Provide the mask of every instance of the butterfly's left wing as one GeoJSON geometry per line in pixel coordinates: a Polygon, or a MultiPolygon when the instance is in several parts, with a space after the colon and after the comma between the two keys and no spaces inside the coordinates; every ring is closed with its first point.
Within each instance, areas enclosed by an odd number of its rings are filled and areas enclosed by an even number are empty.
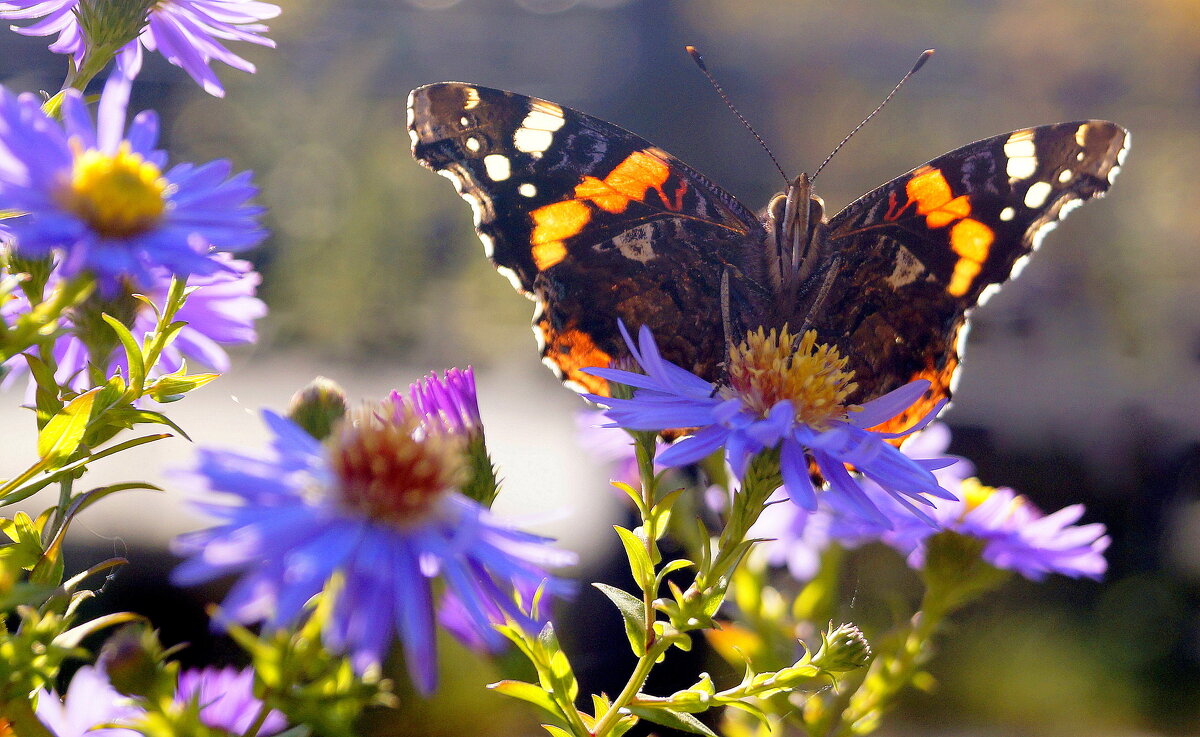
{"type": "Polygon", "coordinates": [[[1037,127],[982,140],[937,158],[863,196],[831,219],[817,274],[832,272],[820,303],[800,308],[823,339],[835,341],[851,358],[859,388],[856,401],[866,401],[917,378],[927,379],[933,384],[926,397],[905,415],[888,424],[889,429],[905,426],[950,395],[959,357],[957,343],[968,311],[1013,274],[1044,236],[1071,208],[1108,190],[1128,147],[1128,133],[1109,121],[1089,120],[1037,127]]]}

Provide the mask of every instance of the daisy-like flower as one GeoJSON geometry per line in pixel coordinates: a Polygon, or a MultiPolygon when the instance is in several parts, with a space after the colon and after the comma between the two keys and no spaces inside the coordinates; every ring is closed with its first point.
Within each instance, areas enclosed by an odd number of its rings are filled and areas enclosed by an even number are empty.
{"type": "MultiPolygon", "coordinates": [[[[256,338],[255,321],[267,313],[266,305],[255,295],[261,278],[250,262],[233,258],[228,254],[219,253],[214,256],[229,270],[204,276],[192,275],[186,283],[195,288],[175,318],[186,323],[163,353],[156,374],[177,371],[185,360],[200,363],[222,374],[230,368],[230,359],[223,346],[255,342],[256,338]]],[[[68,316],[62,322],[69,332],[56,341],[53,352],[57,364],[56,379],[78,392],[90,388],[90,381],[85,370],[89,360],[95,362],[97,358],[89,357],[82,341],[70,331],[72,326],[68,316]]],[[[155,327],[157,316],[151,306],[137,301],[132,333],[141,336],[155,327]]],[[[163,273],[152,287],[139,290],[156,305],[164,305],[171,280],[169,275],[163,273]]],[[[24,359],[17,355],[7,363],[11,371],[0,385],[6,388],[14,384],[28,370],[24,359]]],[[[20,293],[6,305],[0,303],[0,314],[6,317],[28,311],[28,301],[20,293]]],[[[109,360],[109,377],[119,368],[127,375],[124,353],[118,349],[109,360]]],[[[59,279],[52,277],[48,285],[51,289],[59,279]]]]}
{"type": "Polygon", "coordinates": [[[130,729],[118,728],[92,729],[101,724],[128,722],[142,715],[142,710],[115,690],[103,672],[93,666],[85,666],[76,671],[62,700],[52,691],[43,691],[39,693],[36,711],[37,718],[59,737],[139,737],[141,733],[130,729]]]}
{"type": "Polygon", "coordinates": [[[179,164],[165,171],[166,153],[155,149],[158,133],[158,118],[151,110],[138,114],[124,135],[129,81],[115,75],[110,78],[99,103],[98,122],[94,127],[81,94],[70,89],[64,96],[62,125],[46,116],[34,94],[15,96],[0,87],[0,200],[4,207],[24,214],[3,221],[14,237],[17,254],[32,258],[61,253],[59,268],[65,279],[87,270],[97,275],[102,293],[116,295],[126,280],[136,285],[152,284],[163,269],[175,274],[205,276],[234,270],[215,251],[239,251],[258,244],[266,234],[257,221],[262,209],[248,203],[257,192],[247,171],[230,177],[231,163],[220,160],[201,165],[179,164]]]}
{"type": "Polygon", "coordinates": [[[464,480],[463,438],[452,434],[428,432],[410,411],[399,413],[390,402],[349,413],[324,447],[292,422],[267,411],[263,414],[273,437],[270,456],[256,457],[233,451],[201,450],[197,473],[213,490],[233,495],[238,503],[203,507],[223,521],[215,527],[178,538],[175,550],[190,557],[172,575],[176,583],[197,583],[228,574],[241,575],[223,605],[231,617],[244,622],[265,621],[269,626],[284,627],[300,618],[306,602],[339,573],[342,581],[325,636],[331,648],[350,651],[355,666],[362,671],[379,663],[398,634],[413,682],[424,694],[433,691],[436,680],[432,579],[440,577],[462,602],[472,626],[486,642],[499,643],[503,637],[492,628],[489,613],[497,608],[515,622],[531,627],[535,624],[514,604],[513,586],[543,586],[549,594],[569,593],[570,583],[549,575],[546,569],[575,563],[575,555],[551,547],[547,539],[512,529],[456,490],[464,480]]]}
{"type": "Polygon", "coordinates": [[[856,407],[845,400],[856,388],[845,358],[833,347],[816,344],[814,330],[797,339],[786,330],[751,332],[743,343],[732,348],[727,366],[728,385],[716,386],[662,358],[647,327],[641,329],[637,346],[621,326],[631,353],[645,375],[606,367],[586,370],[594,375],[636,388],[632,400],[589,395],[589,399],[608,407],[606,414],[616,425],[633,430],[699,429],[660,454],[656,461],[667,467],[695,463],[722,447],[735,476],[742,478],[752,457],[765,449],[779,448],[782,477],[790,499],[809,512],[817,508],[817,494],[808,474],[810,457],[835,493],[864,517],[886,525],[890,523],[863,490],[860,482],[847,469],[848,464],[886,490],[896,501],[927,522],[932,519],[911,502],[933,507],[926,495],[953,501],[954,495],[940,487],[931,470],[945,465],[946,461],[916,461],[905,456],[886,441],[918,430],[935,416],[941,405],[904,433],[878,433],[869,429],[893,418],[919,399],[930,383],[918,380],[856,407]]]}
{"type": "MultiPolygon", "coordinates": [[[[786,505],[770,505],[753,529],[753,535],[772,539],[762,545],[771,563],[788,565],[789,571],[800,580],[808,580],[815,572],[815,563],[821,551],[833,542],[852,548],[877,539],[904,554],[912,568],[924,568],[927,540],[944,530],[984,541],[982,558],[997,568],[1013,571],[1032,580],[1041,580],[1051,573],[1099,579],[1107,569],[1104,553],[1110,542],[1102,524],[1075,525],[1085,512],[1082,505],[1073,505],[1046,516],[1026,498],[1009,489],[987,487],[971,476],[975,470],[968,460],[956,458],[954,464],[934,471],[941,485],[961,498],[957,501],[939,500],[931,513],[937,525],[932,527],[917,519],[874,482],[863,482],[864,492],[890,520],[890,525],[863,519],[839,497],[825,495],[818,511],[810,516],[786,505]]],[[[946,426],[934,423],[903,446],[903,452],[917,460],[943,458],[951,436],[946,426]]]]}
{"type": "MultiPolygon", "coordinates": [[[[118,65],[123,73],[131,78],[137,75],[142,65],[143,49],[160,52],[170,63],[183,69],[210,94],[222,98],[224,90],[209,64],[214,60],[253,74],[256,66],[229,50],[220,42],[234,40],[275,48],[275,42],[261,35],[269,30],[261,21],[277,17],[281,11],[280,6],[256,0],[157,0],[149,3],[148,17],[139,34],[118,52],[118,65]]],[[[78,10],[81,0],[6,0],[0,3],[0,18],[19,20],[40,19],[32,25],[12,28],[18,33],[29,36],[59,35],[49,47],[51,51],[72,55],[77,66],[82,67],[88,49],[78,10]]]]}
{"type": "MultiPolygon", "coordinates": [[[[179,674],[175,700],[179,703],[195,703],[199,708],[199,720],[208,727],[219,729],[231,734],[244,734],[259,716],[264,703],[253,694],[254,672],[248,668],[240,670],[232,667],[219,668],[186,669],[179,674]]],[[[287,725],[284,716],[277,711],[271,710],[256,733],[265,737],[282,731],[287,725]]]]}

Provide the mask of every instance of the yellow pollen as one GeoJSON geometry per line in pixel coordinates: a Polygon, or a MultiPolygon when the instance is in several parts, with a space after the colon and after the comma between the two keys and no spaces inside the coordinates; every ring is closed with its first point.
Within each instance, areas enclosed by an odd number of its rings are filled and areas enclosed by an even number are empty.
{"type": "Polygon", "coordinates": [[[836,347],[826,344],[816,344],[816,331],[810,330],[798,339],[785,326],[779,332],[773,329],[767,334],[762,327],[748,334],[745,341],[731,349],[728,364],[729,386],[727,390],[746,404],[749,409],[763,416],[778,402],[786,399],[792,402],[797,421],[818,429],[824,429],[829,421],[845,419],[856,407],[845,402],[857,387],[852,370],[847,370],[848,358],[841,355],[836,347]]]}
{"type": "MultiPolygon", "coordinates": [[[[971,477],[963,480],[957,494],[963,502],[963,510],[959,518],[964,518],[987,501],[997,492],[997,488],[984,485],[976,478],[971,477]]],[[[1020,495],[1014,495],[1009,505],[1008,515],[1015,513],[1017,509],[1027,503],[1026,498],[1020,495]]]]}
{"type": "Polygon", "coordinates": [[[165,195],[169,185],[157,166],[132,151],[128,142],[122,142],[114,155],[91,149],[85,150],[73,140],[74,162],[70,183],[60,192],[60,203],[69,211],[86,221],[91,228],[106,238],[127,238],[146,231],[159,221],[166,207],[165,195]]]}

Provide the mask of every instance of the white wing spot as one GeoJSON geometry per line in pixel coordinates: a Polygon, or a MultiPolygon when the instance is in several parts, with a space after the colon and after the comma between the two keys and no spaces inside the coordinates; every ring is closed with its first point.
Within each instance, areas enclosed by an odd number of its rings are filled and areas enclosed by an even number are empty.
{"type": "Polygon", "coordinates": [[[480,104],[480,96],[478,90],[472,87],[466,87],[464,91],[466,98],[464,105],[464,109],[469,110],[473,109],[480,104]]]}
{"type": "Polygon", "coordinates": [[[1084,151],[1079,151],[1076,156],[1076,160],[1079,161],[1085,161],[1083,160],[1087,157],[1086,156],[1084,151]]]}
{"type": "Polygon", "coordinates": [[[467,138],[465,142],[466,148],[472,152],[477,152],[480,150],[481,146],[479,139],[473,136],[467,138]]]}
{"type": "Polygon", "coordinates": [[[1008,157],[1006,172],[1011,180],[1016,180],[1029,178],[1036,172],[1038,163],[1036,153],[1036,147],[1033,141],[1033,132],[1030,128],[1012,132],[1003,147],[1004,154],[1008,157]]]}
{"type": "MultiPolygon", "coordinates": [[[[1036,229],[1031,240],[1031,250],[1035,250],[1039,249],[1046,235],[1057,227],[1057,222],[1051,221],[1042,225],[1036,229]]],[[[1013,269],[1012,278],[1015,278],[1019,272],[1017,266],[1019,265],[1023,267],[1023,262],[1019,260],[1013,269]]]]}
{"type": "Polygon", "coordinates": [[[1082,123],[1075,133],[1075,141],[1082,147],[1086,147],[1087,133],[1090,126],[1088,123],[1082,123]]]}
{"type": "Polygon", "coordinates": [[[1083,200],[1079,199],[1065,201],[1059,210],[1058,217],[1059,220],[1064,219],[1070,212],[1083,205],[1083,200]]]}
{"type": "Polygon", "coordinates": [[[507,180],[511,175],[511,165],[508,158],[500,154],[489,154],[483,158],[485,169],[490,179],[497,182],[507,180]]]}
{"type": "Polygon", "coordinates": [[[534,198],[537,194],[537,189],[534,184],[526,182],[519,185],[518,188],[518,193],[523,196],[529,198],[534,198]]]}
{"type": "Polygon", "coordinates": [[[1014,218],[1015,214],[1014,208],[1010,207],[1006,207],[999,213],[1000,220],[1005,221],[1010,221],[1014,218]]]}
{"type": "Polygon", "coordinates": [[[1060,183],[1065,184],[1069,182],[1072,178],[1073,174],[1071,170],[1067,169],[1060,173],[1058,180],[1060,183]]]}
{"type": "Polygon", "coordinates": [[[449,169],[437,170],[437,174],[446,178],[452,182],[456,191],[467,203],[471,207],[474,225],[478,228],[483,221],[484,203],[478,196],[473,193],[468,191],[464,191],[464,183],[462,178],[456,173],[449,169]]]}
{"type": "Polygon", "coordinates": [[[461,126],[466,127],[470,125],[470,119],[466,116],[462,116],[459,121],[461,126]]]}
{"type": "Polygon", "coordinates": [[[1034,209],[1041,207],[1046,201],[1053,190],[1052,184],[1042,181],[1032,183],[1025,194],[1024,201],[1025,206],[1029,208],[1034,209]]]}
{"type": "Polygon", "coordinates": [[[495,266],[498,273],[507,278],[510,282],[513,288],[519,293],[533,298],[523,287],[515,271],[510,268],[500,265],[495,266]]]}
{"type": "Polygon", "coordinates": [[[513,142],[516,148],[524,153],[541,154],[549,148],[553,141],[553,133],[561,128],[565,123],[562,108],[552,103],[538,100],[531,103],[531,108],[522,122],[521,127],[514,133],[513,142]]]}
{"type": "Polygon", "coordinates": [[[1114,165],[1109,171],[1107,177],[1110,184],[1113,184],[1117,175],[1120,171],[1121,167],[1114,165]]]}

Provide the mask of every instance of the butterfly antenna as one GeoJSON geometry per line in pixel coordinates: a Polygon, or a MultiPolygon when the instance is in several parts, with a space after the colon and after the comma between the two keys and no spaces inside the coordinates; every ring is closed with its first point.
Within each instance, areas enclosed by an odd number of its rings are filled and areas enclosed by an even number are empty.
{"type": "Polygon", "coordinates": [[[823,161],[810,179],[814,180],[840,149],[868,122],[877,114],[878,114],[909,78],[923,66],[934,53],[934,49],[927,49],[920,56],[912,68],[902,78],[878,106],[843,139],[823,161]]]}
{"type": "Polygon", "coordinates": [[[753,136],[771,159],[785,181],[785,184],[790,184],[790,180],[778,161],[765,142],[749,122],[736,108],[724,90],[707,68],[702,56],[694,46],[688,45],[684,48],[727,106],[753,136]]]}

